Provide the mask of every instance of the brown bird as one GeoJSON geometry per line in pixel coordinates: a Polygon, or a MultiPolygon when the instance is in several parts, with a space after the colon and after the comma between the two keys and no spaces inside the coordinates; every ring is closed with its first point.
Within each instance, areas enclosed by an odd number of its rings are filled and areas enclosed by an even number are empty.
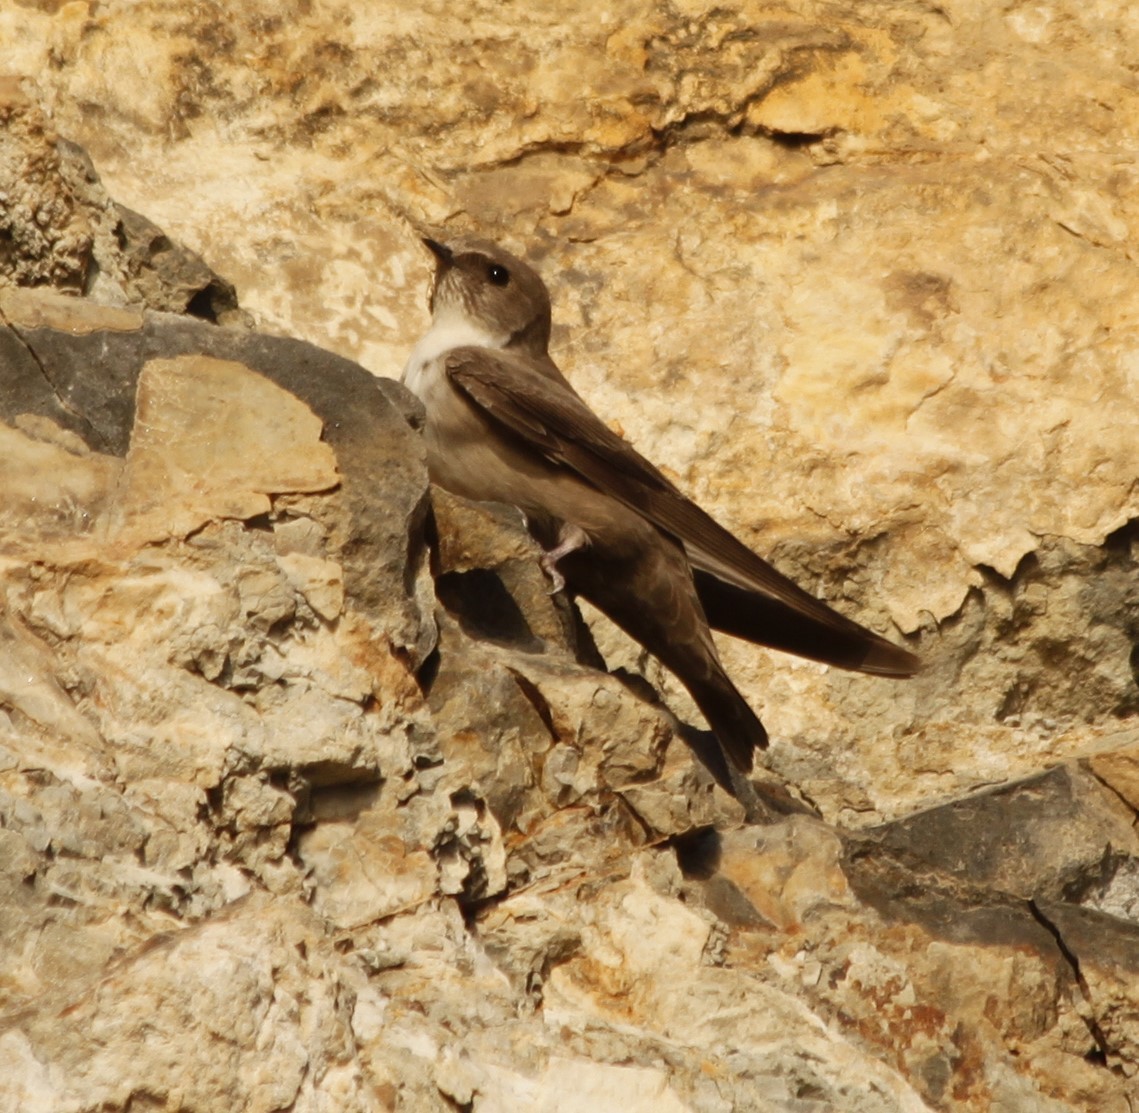
{"type": "Polygon", "coordinates": [[[542,563],[555,585],[590,601],[671,670],[691,694],[732,763],[743,773],[752,769],[754,749],[767,747],[767,731],[723,670],[710,629],[843,668],[889,677],[909,677],[920,668],[917,657],[843,616],[783,576],[709,516],[587,407],[550,358],[551,302],[543,281],[527,264],[488,241],[464,237],[447,244],[424,239],[438,262],[430,300],[433,323],[410,355],[401,380],[425,403],[428,468],[433,482],[465,498],[511,504],[520,509],[545,553],[542,563]]]}

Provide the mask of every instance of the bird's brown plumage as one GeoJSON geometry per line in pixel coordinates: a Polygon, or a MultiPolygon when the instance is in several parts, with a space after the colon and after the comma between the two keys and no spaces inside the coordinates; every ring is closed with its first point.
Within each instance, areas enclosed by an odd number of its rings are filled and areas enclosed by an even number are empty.
{"type": "Polygon", "coordinates": [[[553,545],[565,524],[582,530],[588,542],[558,559],[568,590],[591,601],[670,669],[691,693],[736,768],[750,770],[753,750],[767,745],[766,731],[721,666],[709,628],[851,670],[892,677],[911,676],[920,666],[915,656],[831,609],[782,575],[715,521],[589,409],[548,357],[549,298],[541,279],[525,263],[487,241],[464,240],[452,245],[429,243],[439,262],[432,298],[434,325],[410,359],[404,378],[426,403],[429,469],[435,481],[469,498],[512,503],[522,509],[543,544],[553,545]]]}

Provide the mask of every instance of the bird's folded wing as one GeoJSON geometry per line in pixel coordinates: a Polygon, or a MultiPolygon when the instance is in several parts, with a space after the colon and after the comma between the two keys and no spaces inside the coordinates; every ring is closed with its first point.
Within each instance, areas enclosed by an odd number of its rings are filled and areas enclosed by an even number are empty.
{"type": "Polygon", "coordinates": [[[448,355],[445,368],[452,383],[489,418],[512,432],[552,462],[568,467],[601,491],[617,499],[683,543],[693,565],[744,590],[760,593],[797,613],[850,638],[856,634],[880,644],[886,660],[878,671],[901,676],[917,671],[917,658],[831,609],[770,566],[677,489],[656,467],[601,421],[576,394],[533,368],[524,356],[478,348],[458,348],[448,355]]]}

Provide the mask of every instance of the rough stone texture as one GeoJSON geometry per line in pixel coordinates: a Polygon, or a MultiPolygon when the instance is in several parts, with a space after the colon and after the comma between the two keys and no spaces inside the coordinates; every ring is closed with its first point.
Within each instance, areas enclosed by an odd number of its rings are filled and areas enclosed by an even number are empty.
{"type": "MultiPolygon", "coordinates": [[[[429,265],[411,226],[476,227],[531,255],[555,289],[555,352],[585,396],[740,534],[798,578],[878,629],[925,633],[926,676],[907,686],[851,678],[729,644],[727,662],[779,741],[770,759],[830,816],[866,826],[1095,748],[1087,727],[1136,710],[1134,565],[1137,290],[1130,244],[1136,239],[1134,15],[1121,4],[1070,0],[999,8],[969,3],[647,3],[602,10],[546,4],[406,7],[341,1],[234,9],[203,0],[24,5],[0,3],[0,70],[27,77],[60,131],[89,149],[114,197],[192,247],[241,289],[243,304],[263,326],[331,348],[382,375],[396,376],[425,319],[422,306],[429,265]],[[1063,660],[1072,683],[1048,683],[1047,671],[1063,660]]],[[[606,660],[643,668],[634,650],[598,630],[606,660]]],[[[691,718],[684,695],[666,683],[670,704],[691,718]]]]}
{"type": "Polygon", "coordinates": [[[0,976],[5,1109],[369,1109],[588,1110],[617,1101],[633,1110],[1022,1108],[1123,1110],[1138,1064],[1139,844],[1127,792],[1139,745],[1121,733],[1093,759],[853,834],[806,814],[775,814],[767,827],[740,827],[741,810],[693,760],[671,717],[608,674],[576,662],[597,652],[563,600],[550,598],[522,526],[511,514],[437,495],[430,516],[414,406],[401,390],[306,344],[26,290],[0,298],[5,500],[0,512],[3,596],[0,755],[1,924],[7,941],[0,976]],[[433,608],[427,538],[448,608],[433,608]]]}
{"type": "Polygon", "coordinates": [[[247,325],[247,316],[238,310],[234,287],[211,271],[199,255],[173,242],[151,220],[110,200],[85,149],[53,132],[41,107],[14,76],[0,72],[0,287],[45,285],[94,296],[113,304],[140,304],[155,309],[189,313],[207,320],[247,325]]]}
{"type": "Polygon", "coordinates": [[[1137,629],[1136,336],[1135,16],[1118,4],[641,4],[602,12],[548,5],[412,8],[388,4],[0,3],[0,234],[0,1045],[0,1109],[443,1109],[1109,1110],[1129,1113],[1139,1094],[1137,629]],[[864,622],[911,637],[929,667],[908,685],[851,677],[731,644],[725,658],[771,728],[770,824],[753,827],[689,753],[691,706],[634,648],[550,598],[515,516],[428,495],[408,396],[379,376],[395,376],[425,320],[420,226],[479,229],[528,254],[551,280],[557,356],[587,399],[763,554],[864,622]]]}

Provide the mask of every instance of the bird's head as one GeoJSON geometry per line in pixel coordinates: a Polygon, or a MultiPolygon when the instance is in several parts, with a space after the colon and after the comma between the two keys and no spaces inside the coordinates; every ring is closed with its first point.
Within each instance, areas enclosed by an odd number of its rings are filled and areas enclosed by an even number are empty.
{"type": "Polygon", "coordinates": [[[521,260],[489,241],[462,236],[445,243],[427,237],[423,241],[436,258],[436,270],[429,303],[434,320],[454,316],[496,338],[497,346],[517,349],[536,355],[546,355],[551,327],[551,305],[546,287],[537,273],[521,260]]]}

